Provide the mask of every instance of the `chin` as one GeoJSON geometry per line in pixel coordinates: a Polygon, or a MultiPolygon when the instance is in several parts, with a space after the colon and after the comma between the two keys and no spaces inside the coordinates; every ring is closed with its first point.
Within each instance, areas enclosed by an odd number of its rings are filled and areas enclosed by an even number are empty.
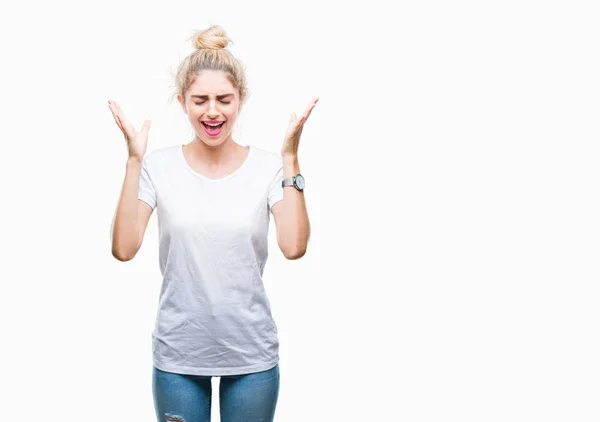
{"type": "Polygon", "coordinates": [[[225,136],[211,139],[204,136],[200,137],[200,136],[197,137],[206,145],[212,147],[217,147],[224,143],[227,138],[225,136]]]}

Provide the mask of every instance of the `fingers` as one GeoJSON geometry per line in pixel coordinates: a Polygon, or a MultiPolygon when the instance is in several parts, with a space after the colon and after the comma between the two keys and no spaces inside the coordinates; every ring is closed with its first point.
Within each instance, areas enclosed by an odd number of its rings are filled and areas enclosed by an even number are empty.
{"type": "Polygon", "coordinates": [[[124,114],[118,103],[112,100],[109,100],[109,106],[111,109],[119,127],[127,138],[132,138],[136,132],[134,128],[127,119],[124,114]]]}
{"type": "Polygon", "coordinates": [[[305,122],[310,115],[312,111],[319,99],[316,96],[309,104],[306,108],[303,114],[301,120],[305,122]]]}
{"type": "Polygon", "coordinates": [[[119,114],[124,115],[123,111],[121,110],[120,106],[116,101],[112,101],[113,104],[116,108],[119,114]]]}
{"type": "Polygon", "coordinates": [[[109,106],[114,115],[116,115],[119,117],[119,121],[123,124],[127,121],[125,116],[122,110],[117,102],[110,100],[109,101],[109,106]]]}
{"type": "Polygon", "coordinates": [[[109,108],[117,125],[124,134],[125,132],[122,123],[119,118],[117,109],[116,108],[113,103],[109,100],[109,108]]]}

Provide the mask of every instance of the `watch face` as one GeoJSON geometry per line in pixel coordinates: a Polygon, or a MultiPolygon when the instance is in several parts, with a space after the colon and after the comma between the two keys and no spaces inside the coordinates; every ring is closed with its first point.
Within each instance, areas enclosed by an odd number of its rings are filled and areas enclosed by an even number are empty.
{"type": "Polygon", "coordinates": [[[301,190],[304,189],[305,185],[305,181],[302,175],[298,174],[300,175],[297,175],[295,181],[296,179],[296,184],[301,190]]]}

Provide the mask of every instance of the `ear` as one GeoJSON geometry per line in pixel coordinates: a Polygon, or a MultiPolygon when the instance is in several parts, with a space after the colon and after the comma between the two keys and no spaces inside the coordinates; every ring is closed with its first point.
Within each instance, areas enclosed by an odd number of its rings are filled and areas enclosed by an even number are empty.
{"type": "Polygon", "coordinates": [[[245,97],[241,97],[238,105],[238,114],[240,113],[245,103],[246,98],[245,97]]]}
{"type": "Polygon", "coordinates": [[[187,111],[185,106],[185,102],[183,98],[179,93],[177,96],[178,103],[179,102],[182,107],[183,111],[187,114],[187,111]]]}

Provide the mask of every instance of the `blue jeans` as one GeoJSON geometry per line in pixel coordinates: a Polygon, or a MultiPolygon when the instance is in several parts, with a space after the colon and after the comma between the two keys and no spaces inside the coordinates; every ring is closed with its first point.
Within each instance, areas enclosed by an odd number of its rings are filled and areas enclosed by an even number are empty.
{"type": "MultiPolygon", "coordinates": [[[[221,422],[273,422],[279,390],[279,363],[271,369],[264,371],[240,375],[229,375],[220,377],[219,393],[220,413],[221,422]]],[[[156,414],[158,422],[210,422],[212,390],[211,380],[212,376],[205,376],[181,374],[166,372],[153,367],[152,388],[156,414]]]]}

